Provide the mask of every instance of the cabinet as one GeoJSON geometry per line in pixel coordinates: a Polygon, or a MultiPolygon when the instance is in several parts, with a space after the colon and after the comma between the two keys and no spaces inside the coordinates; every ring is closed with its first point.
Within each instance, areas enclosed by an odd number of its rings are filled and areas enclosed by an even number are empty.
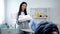
{"type": "Polygon", "coordinates": [[[37,24],[41,21],[46,21],[48,17],[48,9],[50,8],[30,8],[30,14],[32,17],[37,23],[37,24]]]}

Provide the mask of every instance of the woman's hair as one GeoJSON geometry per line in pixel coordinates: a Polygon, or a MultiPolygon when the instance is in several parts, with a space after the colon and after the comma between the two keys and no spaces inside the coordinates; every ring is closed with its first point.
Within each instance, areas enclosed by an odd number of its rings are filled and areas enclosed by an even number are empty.
{"type": "MultiPolygon", "coordinates": [[[[23,4],[27,4],[26,5],[28,4],[26,2],[22,2],[20,5],[19,9],[18,16],[21,15],[22,8],[21,8],[23,4]]],[[[25,8],[24,13],[26,16],[27,14],[27,12],[25,8]]]]}

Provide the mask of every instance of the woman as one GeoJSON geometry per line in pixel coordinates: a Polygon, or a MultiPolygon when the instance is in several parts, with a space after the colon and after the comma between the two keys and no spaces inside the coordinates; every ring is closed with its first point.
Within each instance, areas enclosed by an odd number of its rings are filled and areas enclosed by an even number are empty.
{"type": "Polygon", "coordinates": [[[29,28],[29,24],[30,20],[23,21],[18,21],[20,15],[22,16],[26,16],[27,14],[26,7],[27,9],[27,3],[26,2],[22,2],[19,9],[17,21],[19,22],[16,23],[20,26],[18,26],[19,30],[19,34],[24,34],[22,33],[26,34],[27,33],[22,32],[21,29],[28,29],[29,28]]]}

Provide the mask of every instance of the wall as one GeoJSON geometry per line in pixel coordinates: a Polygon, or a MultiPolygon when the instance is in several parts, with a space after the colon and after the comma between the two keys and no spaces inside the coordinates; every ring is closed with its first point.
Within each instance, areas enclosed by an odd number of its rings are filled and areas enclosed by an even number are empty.
{"type": "Polygon", "coordinates": [[[0,23],[1,25],[4,20],[5,16],[4,7],[5,9],[4,4],[4,0],[0,0],[0,23]]]}
{"type": "Polygon", "coordinates": [[[49,19],[50,21],[54,21],[55,23],[59,23],[60,21],[60,17],[59,19],[60,15],[59,17],[60,11],[60,6],[59,8],[60,4],[60,0],[7,0],[5,1],[6,7],[6,13],[5,11],[6,15],[6,18],[5,18],[7,22],[11,24],[12,22],[11,14],[14,14],[18,12],[20,3],[23,1],[27,2],[28,4],[28,8],[27,6],[28,10],[29,12],[29,8],[50,8],[50,11],[48,11],[49,19]]]}

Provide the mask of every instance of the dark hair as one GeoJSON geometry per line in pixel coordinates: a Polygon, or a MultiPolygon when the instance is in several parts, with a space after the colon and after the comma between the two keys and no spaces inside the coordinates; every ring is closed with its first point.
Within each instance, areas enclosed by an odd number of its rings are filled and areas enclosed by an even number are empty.
{"type": "Polygon", "coordinates": [[[46,22],[42,23],[42,21],[37,28],[35,32],[35,34],[51,34],[53,32],[57,32],[59,34],[59,31],[57,25],[51,22],[46,22]]]}
{"type": "MultiPolygon", "coordinates": [[[[28,4],[26,2],[22,2],[20,5],[19,9],[18,16],[21,15],[21,11],[22,9],[21,8],[23,4],[27,4],[26,5],[28,4]]],[[[27,14],[27,12],[25,8],[24,13],[26,16],[27,14]]]]}

